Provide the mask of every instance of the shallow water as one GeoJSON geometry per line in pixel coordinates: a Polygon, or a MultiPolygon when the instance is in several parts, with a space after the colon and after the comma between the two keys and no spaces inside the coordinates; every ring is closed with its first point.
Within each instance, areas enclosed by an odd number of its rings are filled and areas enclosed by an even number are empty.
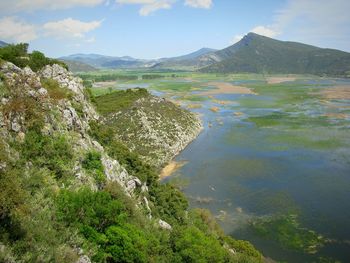
{"type": "MultiPolygon", "coordinates": [[[[319,261],[321,257],[350,262],[350,147],[349,118],[342,119],[323,117],[329,110],[329,103],[333,105],[332,111],[349,114],[349,110],[340,109],[339,104],[349,106],[350,100],[330,101],[326,106],[319,102],[325,99],[315,96],[311,96],[309,90],[316,91],[330,85],[350,84],[348,80],[327,79],[292,82],[293,87],[286,83],[267,87],[256,87],[260,96],[229,94],[217,95],[212,99],[199,102],[202,107],[192,110],[201,114],[205,129],[194,142],[189,145],[175,160],[189,162],[168,179],[179,178],[189,182],[183,190],[190,200],[191,206],[209,209],[217,217],[225,232],[237,238],[249,240],[268,257],[281,261],[296,262],[306,262],[319,261]],[[262,218],[291,214],[296,215],[300,229],[313,230],[327,241],[315,254],[293,249],[280,243],[272,238],[260,236],[249,223],[262,218]],[[234,103],[224,105],[218,104],[216,100],[234,101],[234,103]],[[218,112],[209,111],[212,106],[220,107],[218,112]]],[[[259,81],[236,80],[235,82],[256,85],[259,81]]]]}

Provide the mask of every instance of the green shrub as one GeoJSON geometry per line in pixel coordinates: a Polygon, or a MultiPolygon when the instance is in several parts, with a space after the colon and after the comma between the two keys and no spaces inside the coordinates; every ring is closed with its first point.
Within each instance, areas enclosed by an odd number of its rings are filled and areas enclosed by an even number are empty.
{"type": "Polygon", "coordinates": [[[149,192],[151,200],[156,207],[156,213],[158,213],[160,217],[173,224],[179,224],[184,223],[186,216],[186,211],[188,207],[188,201],[182,192],[173,186],[169,184],[162,184],[158,183],[153,185],[149,188],[149,192]]]}
{"type": "Polygon", "coordinates": [[[68,66],[63,62],[56,59],[52,59],[48,58],[42,53],[38,51],[34,51],[30,54],[28,54],[28,43],[22,43],[14,45],[13,44],[0,48],[0,59],[11,62],[17,66],[22,68],[28,66],[34,71],[38,71],[47,65],[59,64],[68,70],[68,66]]]}
{"type": "Polygon", "coordinates": [[[133,225],[125,223],[122,227],[118,226],[112,226],[107,229],[106,234],[108,240],[106,248],[106,252],[110,254],[110,258],[106,260],[113,262],[131,262],[129,263],[138,262],[147,262],[148,255],[147,254],[147,237],[144,232],[140,229],[133,225]]]}
{"type": "Polygon", "coordinates": [[[97,262],[146,262],[148,257],[147,251],[151,251],[152,245],[155,241],[154,236],[146,234],[146,230],[135,224],[131,214],[129,214],[127,206],[119,200],[115,199],[111,194],[105,191],[100,191],[94,192],[84,187],[76,192],[66,191],[61,191],[56,201],[59,209],[58,218],[69,227],[77,227],[91,245],[98,248],[96,252],[93,256],[93,260],[97,262]]]}
{"type": "Polygon", "coordinates": [[[82,163],[82,167],[91,173],[92,173],[97,183],[100,184],[104,183],[106,180],[105,174],[104,173],[104,169],[103,165],[101,161],[101,153],[93,151],[94,152],[88,152],[84,159],[82,163]]]}
{"type": "Polygon", "coordinates": [[[57,101],[63,99],[72,99],[70,98],[74,95],[73,94],[68,88],[64,87],[60,87],[59,83],[55,80],[51,79],[45,79],[41,81],[44,88],[47,89],[49,96],[55,101],[57,101]]]}
{"type": "Polygon", "coordinates": [[[28,64],[31,69],[36,72],[43,68],[45,66],[49,64],[50,64],[50,59],[46,57],[45,56],[44,54],[38,51],[34,51],[29,55],[30,61],[29,59],[29,64],[28,64]]]}
{"type": "Polygon", "coordinates": [[[173,249],[176,254],[177,258],[177,262],[227,262],[229,258],[228,252],[222,246],[218,240],[211,236],[206,235],[196,227],[190,226],[191,227],[180,228],[173,232],[172,235],[173,249]]]}
{"type": "Polygon", "coordinates": [[[71,173],[71,164],[73,156],[73,151],[71,146],[64,135],[57,136],[53,136],[43,135],[37,131],[31,130],[27,132],[24,143],[21,150],[22,152],[22,156],[27,160],[32,162],[39,167],[46,167],[54,173],[57,178],[61,178],[66,177],[71,173]]]}
{"type": "Polygon", "coordinates": [[[0,58],[6,61],[12,62],[14,64],[19,67],[24,67],[28,65],[29,59],[27,53],[28,48],[28,44],[26,43],[19,43],[21,44],[12,45],[8,45],[4,47],[0,48],[0,58]]]}

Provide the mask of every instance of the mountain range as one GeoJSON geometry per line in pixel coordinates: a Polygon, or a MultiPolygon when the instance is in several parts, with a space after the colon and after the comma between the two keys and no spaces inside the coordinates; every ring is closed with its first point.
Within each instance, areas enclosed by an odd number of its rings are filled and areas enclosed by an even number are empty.
{"type": "Polygon", "coordinates": [[[9,44],[5,42],[0,40],[0,48],[8,45],[9,44]]]}
{"type": "Polygon", "coordinates": [[[171,69],[182,70],[197,70],[201,72],[220,73],[238,73],[242,72],[255,73],[263,73],[311,74],[341,76],[349,76],[350,70],[350,53],[338,50],[318,47],[296,42],[282,41],[270,38],[253,33],[249,33],[238,42],[228,47],[221,50],[217,50],[208,48],[203,48],[191,53],[182,56],[149,60],[135,58],[128,56],[118,57],[93,54],[76,54],[59,58],[65,61],[72,61],[81,63],[74,69],[83,71],[86,67],[85,64],[97,69],[106,68],[114,69],[121,68],[145,68],[157,70],[171,69]]]}

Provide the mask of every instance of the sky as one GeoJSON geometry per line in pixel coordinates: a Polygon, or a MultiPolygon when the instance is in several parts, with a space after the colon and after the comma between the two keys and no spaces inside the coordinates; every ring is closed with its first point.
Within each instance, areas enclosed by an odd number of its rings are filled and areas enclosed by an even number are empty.
{"type": "Polygon", "coordinates": [[[247,1],[227,0],[57,0],[0,0],[0,40],[10,43],[29,42],[31,50],[38,50],[51,57],[57,57],[77,53],[92,53],[116,56],[122,56],[126,55],[146,59],[177,56],[186,54],[204,47],[222,49],[238,41],[248,32],[252,32],[281,40],[301,42],[318,46],[338,49],[350,52],[350,0],[253,0],[247,1]]]}

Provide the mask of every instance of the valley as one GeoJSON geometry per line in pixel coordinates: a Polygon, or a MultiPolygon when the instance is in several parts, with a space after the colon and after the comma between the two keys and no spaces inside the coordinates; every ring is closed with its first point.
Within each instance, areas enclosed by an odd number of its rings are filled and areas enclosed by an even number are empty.
{"type": "Polygon", "coordinates": [[[227,234],[250,241],[266,256],[278,261],[299,262],[309,262],[325,260],[337,260],[345,262],[348,257],[349,245],[347,240],[350,235],[347,229],[350,208],[348,204],[350,181],[348,174],[350,167],[349,158],[350,140],[348,133],[350,122],[350,102],[347,94],[350,89],[350,81],[346,79],[305,75],[219,74],[208,74],[189,72],[153,72],[132,70],[122,71],[115,71],[88,73],[80,75],[87,81],[101,74],[135,76],[133,80],[119,80],[112,82],[92,83],[92,91],[96,96],[109,93],[116,90],[140,87],[148,89],[152,94],[163,97],[199,115],[204,127],[198,138],[176,157],[166,170],[167,176],[163,180],[179,186],[189,199],[191,206],[209,209],[214,215],[227,234]],[[152,79],[143,76],[148,75],[153,75],[152,79]],[[172,173],[169,177],[169,169],[172,173]]]}

